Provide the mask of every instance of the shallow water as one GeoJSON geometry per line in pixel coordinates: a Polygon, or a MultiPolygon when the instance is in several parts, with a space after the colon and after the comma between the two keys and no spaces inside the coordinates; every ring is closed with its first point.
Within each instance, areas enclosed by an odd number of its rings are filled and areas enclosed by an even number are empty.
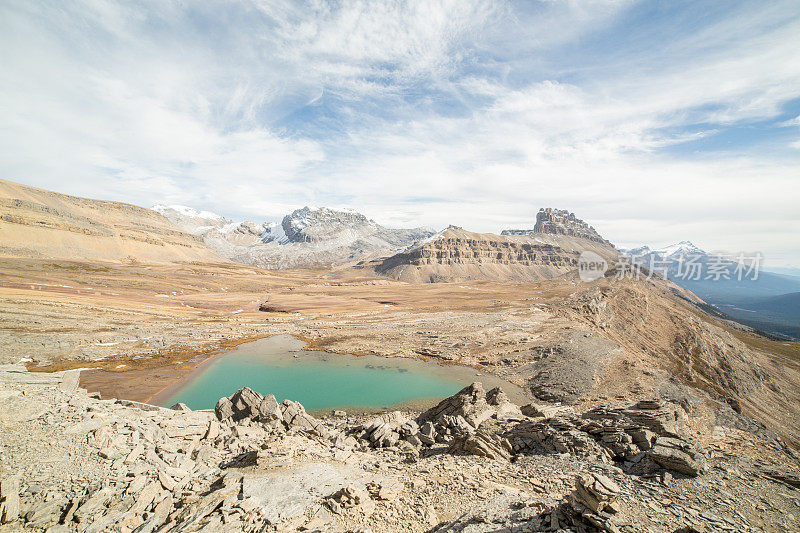
{"type": "Polygon", "coordinates": [[[457,365],[445,365],[412,359],[345,355],[303,350],[303,342],[288,335],[277,335],[240,346],[236,349],[215,359],[184,382],[162,405],[169,406],[181,401],[193,409],[212,409],[220,397],[229,396],[238,389],[246,386],[263,394],[274,394],[279,401],[286,399],[300,401],[310,412],[338,408],[369,411],[390,407],[406,406],[420,409],[432,405],[440,399],[453,394],[473,381],[482,381],[486,389],[499,385],[513,398],[523,401],[524,395],[521,389],[494,376],[482,375],[474,369],[457,365]]]}

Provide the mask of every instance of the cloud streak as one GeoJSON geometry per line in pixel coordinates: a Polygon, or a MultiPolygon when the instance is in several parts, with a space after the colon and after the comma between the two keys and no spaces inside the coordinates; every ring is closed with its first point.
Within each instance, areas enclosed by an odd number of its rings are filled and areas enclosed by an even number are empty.
{"type": "Polygon", "coordinates": [[[689,238],[710,249],[760,250],[777,263],[800,262],[797,235],[800,231],[800,128],[796,128],[800,104],[800,16],[793,2],[670,3],[667,7],[637,2],[337,1],[144,2],[132,4],[107,0],[32,3],[12,0],[0,6],[0,111],[2,115],[0,166],[5,178],[70,193],[149,205],[158,202],[183,203],[233,216],[272,217],[306,203],[353,207],[388,225],[426,224],[437,227],[452,223],[482,231],[531,226],[534,211],[544,205],[570,208],[618,244],[664,243],[689,238]]]}

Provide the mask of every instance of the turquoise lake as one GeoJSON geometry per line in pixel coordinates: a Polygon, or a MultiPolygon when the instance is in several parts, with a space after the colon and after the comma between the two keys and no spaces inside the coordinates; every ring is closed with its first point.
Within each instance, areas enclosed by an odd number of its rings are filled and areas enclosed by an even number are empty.
{"type": "Polygon", "coordinates": [[[279,401],[286,399],[298,401],[309,411],[318,411],[336,408],[371,411],[398,406],[424,408],[454,393],[474,381],[482,381],[486,389],[499,385],[512,397],[524,396],[521,389],[494,376],[483,375],[474,369],[457,365],[445,365],[413,359],[342,355],[302,349],[303,342],[287,335],[278,335],[243,345],[211,361],[178,386],[161,405],[170,406],[180,401],[193,409],[209,409],[214,407],[219,398],[230,395],[238,389],[246,386],[263,394],[274,394],[279,401]]]}

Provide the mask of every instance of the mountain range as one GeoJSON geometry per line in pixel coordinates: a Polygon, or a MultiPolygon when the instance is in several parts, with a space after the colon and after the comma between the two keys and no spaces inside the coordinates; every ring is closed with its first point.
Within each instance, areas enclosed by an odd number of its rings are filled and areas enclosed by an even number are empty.
{"type": "Polygon", "coordinates": [[[639,265],[663,274],[676,284],[689,290],[736,321],[768,333],[790,339],[800,339],[800,310],[797,302],[800,301],[800,277],[780,274],[763,270],[758,255],[735,257],[703,250],[689,241],[682,241],[673,245],[656,249],[645,246],[621,251],[639,265]]]}
{"type": "Polygon", "coordinates": [[[280,223],[243,221],[237,222],[207,211],[200,211],[181,205],[157,205],[152,208],[182,229],[200,237],[212,249],[222,256],[234,261],[270,269],[304,268],[351,264],[395,253],[422,239],[435,233],[427,228],[397,229],[386,228],[354,211],[304,207],[284,216],[280,223]]]}
{"type": "Polygon", "coordinates": [[[786,339],[800,339],[800,278],[743,266],[740,272],[736,261],[701,249],[687,240],[662,248],[641,247],[620,251],[572,213],[548,208],[538,211],[533,229],[508,229],[500,235],[476,233],[452,226],[438,233],[425,228],[388,229],[354,211],[304,207],[284,216],[280,222],[233,221],[215,213],[178,205],[157,205],[151,210],[128,204],[80,198],[0,180],[0,256],[127,262],[238,262],[270,269],[282,269],[355,265],[378,275],[412,283],[453,282],[471,280],[532,281],[555,277],[574,271],[581,251],[592,250],[612,265],[622,252],[644,266],[665,272],[668,278],[736,321],[786,339]],[[699,271],[686,272],[689,264],[699,271]]]}

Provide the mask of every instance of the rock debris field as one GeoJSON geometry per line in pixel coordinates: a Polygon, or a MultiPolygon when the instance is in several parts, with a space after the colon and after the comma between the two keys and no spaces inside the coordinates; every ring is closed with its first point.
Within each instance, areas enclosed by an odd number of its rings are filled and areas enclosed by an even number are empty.
{"type": "Polygon", "coordinates": [[[339,410],[324,418],[314,418],[297,402],[277,400],[246,388],[220,400],[214,411],[192,411],[180,404],[168,409],[123,400],[103,399],[78,388],[78,371],[30,374],[21,365],[2,365],[0,377],[0,531],[160,532],[211,531],[575,531],[640,532],[711,531],[796,531],[800,522],[800,485],[795,454],[779,442],[765,440],[740,430],[715,426],[710,435],[699,439],[688,429],[691,415],[679,405],[658,399],[595,407],[582,413],[558,404],[515,405],[499,388],[487,391],[477,382],[425,412],[389,412],[374,416],[351,416],[339,410]]]}

